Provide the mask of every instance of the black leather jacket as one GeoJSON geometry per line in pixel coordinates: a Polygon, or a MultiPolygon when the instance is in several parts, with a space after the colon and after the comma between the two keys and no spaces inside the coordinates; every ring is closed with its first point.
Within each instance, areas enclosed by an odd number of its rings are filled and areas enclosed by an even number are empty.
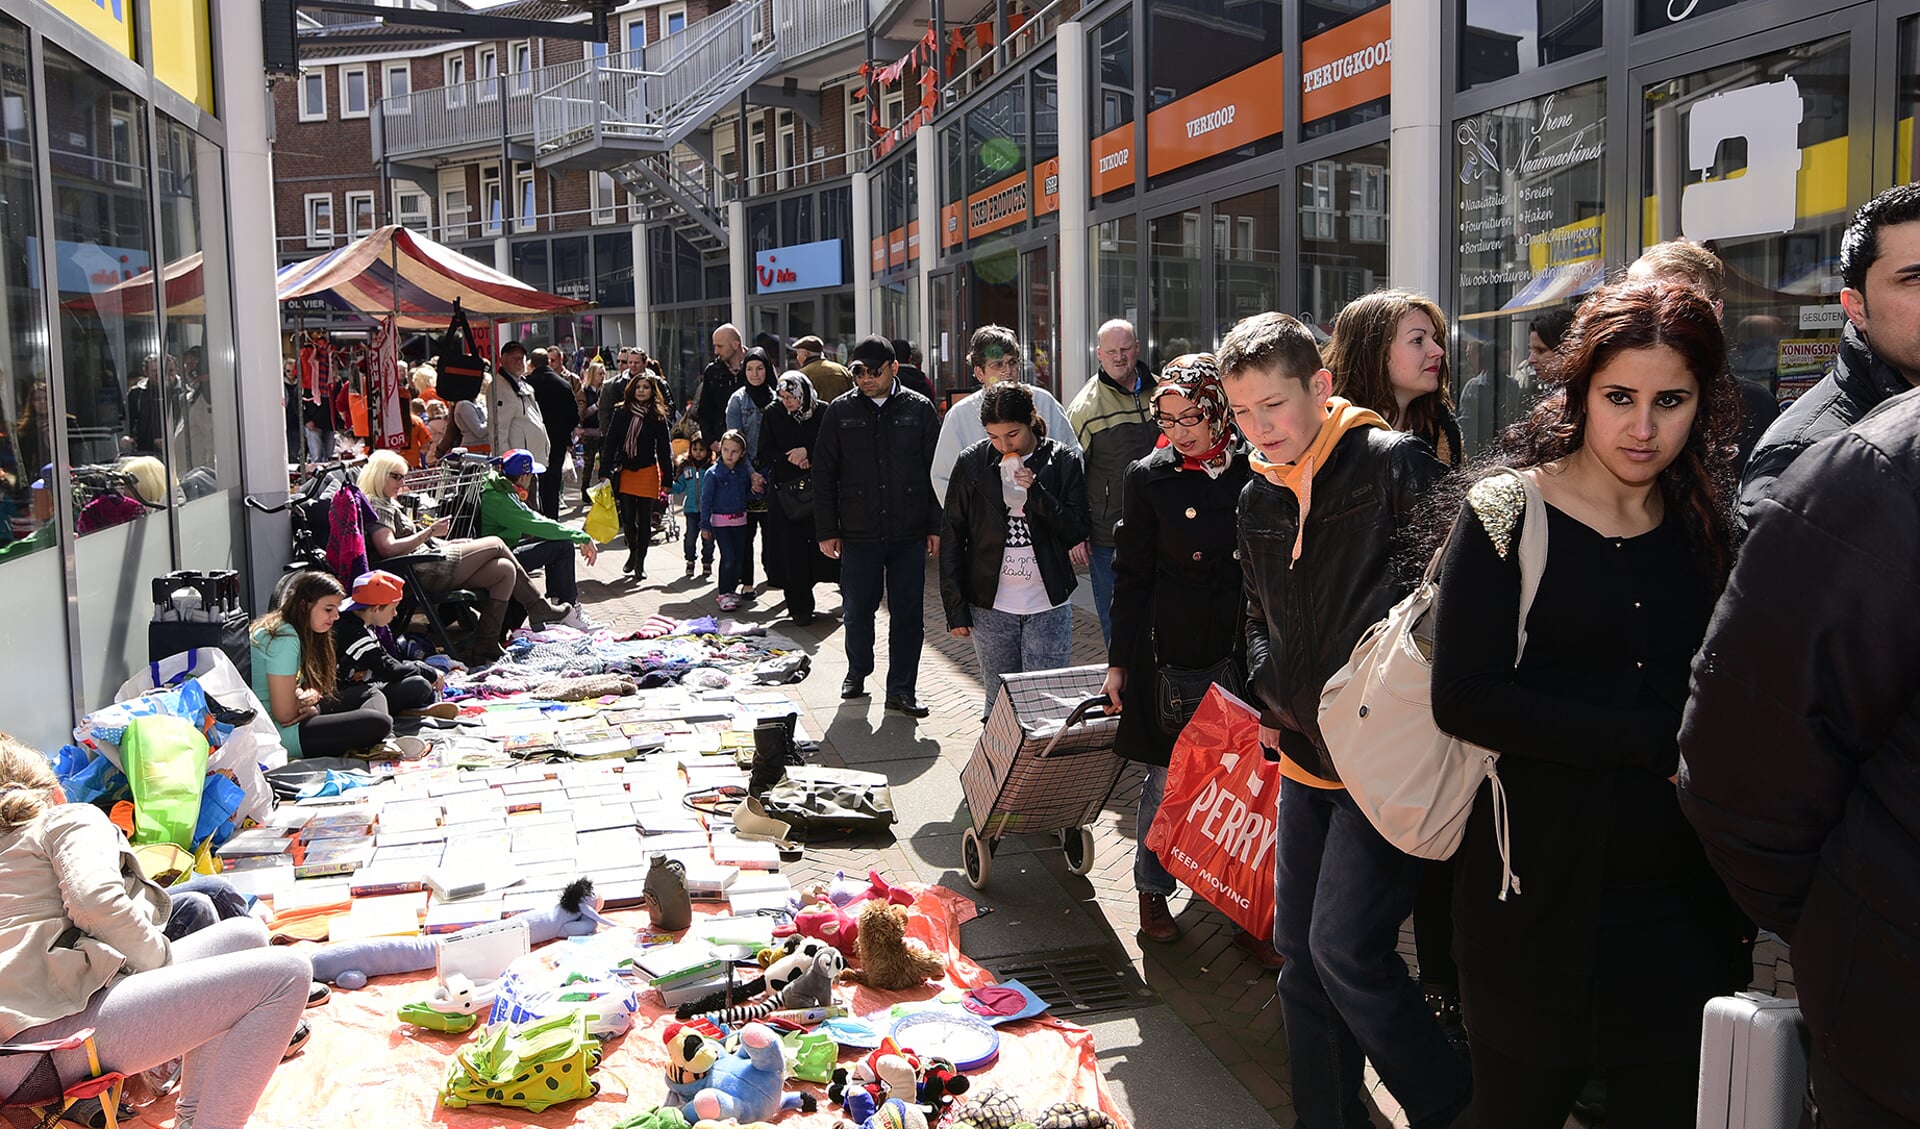
{"type": "Polygon", "coordinates": [[[1392,560],[1396,544],[1422,494],[1446,472],[1423,442],[1410,434],[1363,427],[1344,434],[1315,478],[1300,558],[1291,559],[1300,519],[1297,497],[1256,473],[1241,493],[1238,536],[1248,604],[1246,626],[1250,688],[1261,711],[1261,724],[1281,730],[1281,751],[1299,767],[1325,780],[1339,780],[1317,726],[1319,700],[1326,681],[1347,662],[1360,637],[1409,591],[1409,585],[1395,575],[1392,560]]]}
{"type": "MultiPolygon", "coordinates": [[[[998,589],[1010,515],[1001,495],[1000,456],[989,439],[975,442],[957,459],[947,496],[940,566],[942,596],[949,628],[972,627],[971,607],[992,607],[998,589]]],[[[1068,549],[1087,539],[1089,524],[1085,478],[1078,453],[1051,439],[1043,439],[1027,464],[1035,476],[1024,505],[1040,577],[1054,606],[1064,602],[1077,584],[1068,549]]]]}
{"type": "Polygon", "coordinates": [[[896,384],[885,404],[879,408],[856,388],[826,406],[811,459],[816,499],[816,533],[821,540],[838,538],[858,542],[909,540],[939,534],[944,519],[931,485],[930,470],[941,424],[929,400],[896,384]]]}

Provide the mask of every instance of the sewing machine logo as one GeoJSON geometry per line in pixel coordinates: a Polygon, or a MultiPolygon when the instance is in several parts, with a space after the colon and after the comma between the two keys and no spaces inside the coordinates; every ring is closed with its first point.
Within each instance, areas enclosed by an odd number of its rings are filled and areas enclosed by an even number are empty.
{"type": "Polygon", "coordinates": [[[1687,237],[1699,241],[1793,231],[1797,223],[1798,181],[1803,158],[1797,138],[1805,107],[1794,79],[1786,79],[1725,92],[1694,102],[1688,110],[1686,166],[1690,173],[1703,178],[1684,187],[1680,201],[1680,227],[1687,237]],[[1745,143],[1747,165],[1742,175],[1714,178],[1714,164],[1722,145],[1731,141],[1745,143]]]}

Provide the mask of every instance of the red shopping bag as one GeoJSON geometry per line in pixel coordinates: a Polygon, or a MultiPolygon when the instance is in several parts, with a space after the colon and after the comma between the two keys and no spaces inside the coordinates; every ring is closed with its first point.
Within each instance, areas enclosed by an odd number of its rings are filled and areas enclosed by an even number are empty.
{"type": "Polygon", "coordinates": [[[1143,847],[1154,851],[1169,872],[1249,932],[1264,938],[1271,933],[1274,908],[1274,869],[1275,823],[1281,777],[1278,763],[1267,760],[1259,750],[1257,713],[1251,706],[1214,685],[1176,742],[1161,805],[1143,847]]]}

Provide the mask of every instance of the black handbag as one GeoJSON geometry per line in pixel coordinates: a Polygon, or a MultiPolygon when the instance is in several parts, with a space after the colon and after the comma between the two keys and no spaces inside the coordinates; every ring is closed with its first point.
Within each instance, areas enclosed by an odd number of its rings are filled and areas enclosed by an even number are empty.
{"type": "Polygon", "coordinates": [[[812,519],[815,511],[815,497],[810,473],[798,478],[774,483],[774,497],[780,513],[790,521],[801,522],[812,519]]]}
{"type": "Polygon", "coordinates": [[[460,304],[457,297],[448,329],[442,340],[435,389],[438,395],[449,402],[474,399],[478,396],[486,369],[485,360],[476,353],[472,329],[460,304]]]}
{"type": "Polygon", "coordinates": [[[1191,719],[1211,687],[1216,684],[1229,693],[1241,698],[1246,696],[1245,684],[1237,656],[1232,654],[1206,668],[1187,668],[1159,665],[1156,689],[1156,717],[1163,733],[1177,738],[1191,719]]]}
{"type": "Polygon", "coordinates": [[[789,824],[796,836],[809,841],[890,829],[896,818],[885,776],[860,770],[810,766],[794,766],[761,798],[766,815],[789,824]]]}

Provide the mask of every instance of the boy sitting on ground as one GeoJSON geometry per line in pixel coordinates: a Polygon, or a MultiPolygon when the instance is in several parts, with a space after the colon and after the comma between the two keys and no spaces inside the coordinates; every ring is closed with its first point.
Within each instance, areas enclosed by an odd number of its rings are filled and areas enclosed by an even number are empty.
{"type": "Polygon", "coordinates": [[[388,627],[394,619],[405,588],[400,576],[379,569],[357,577],[331,633],[336,653],[337,677],[341,683],[365,683],[382,691],[395,715],[429,716],[448,720],[457,715],[457,706],[437,701],[445,677],[431,664],[401,659],[391,652],[375,629],[388,627]]]}

